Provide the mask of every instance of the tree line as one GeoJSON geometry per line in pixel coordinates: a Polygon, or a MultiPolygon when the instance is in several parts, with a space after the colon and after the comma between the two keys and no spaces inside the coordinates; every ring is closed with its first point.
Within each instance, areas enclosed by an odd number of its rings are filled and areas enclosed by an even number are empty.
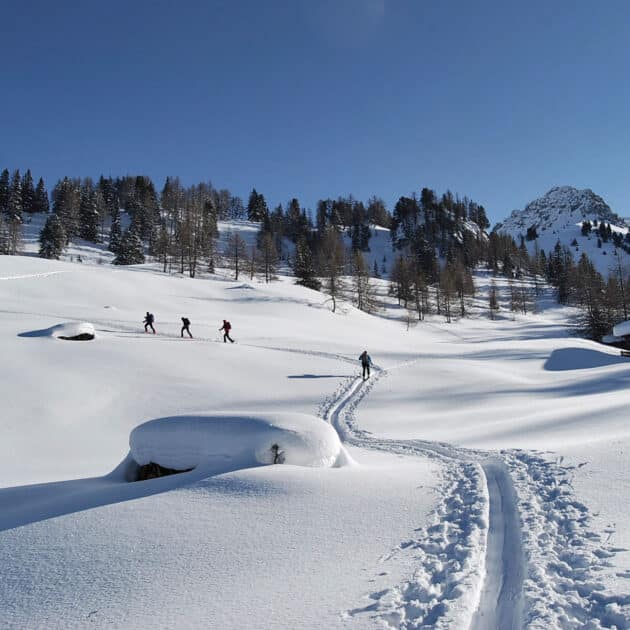
{"type": "MultiPolygon", "coordinates": [[[[510,279],[510,310],[524,312],[531,310],[541,283],[546,281],[556,288],[559,303],[579,306],[584,333],[598,339],[619,319],[627,317],[628,279],[619,253],[613,273],[605,280],[584,254],[576,264],[571,249],[558,243],[550,254],[538,249],[530,256],[523,238],[518,246],[512,237],[488,231],[490,225],[483,205],[448,191],[441,195],[428,188],[399,199],[390,213],[383,200],[375,196],[363,202],[352,196],[320,199],[311,213],[295,198],[270,210],[263,194],[253,188],[246,203],[226,189],[217,189],[208,182],[185,187],[177,177],[167,177],[159,193],[149,176],[101,177],[97,180],[64,177],[54,185],[49,199],[42,177],[35,186],[32,173],[4,170],[0,175],[0,253],[19,253],[23,223],[29,214],[46,213],[47,220],[40,234],[40,257],[59,258],[73,238],[104,244],[114,255],[114,263],[121,265],[144,263],[148,257],[159,262],[164,272],[177,272],[195,277],[201,270],[212,273],[218,264],[231,268],[234,278],[261,276],[267,283],[275,278],[280,264],[293,271],[298,284],[328,293],[334,311],[340,298],[350,298],[360,309],[371,312],[380,308],[374,279],[389,276],[389,292],[414,320],[422,320],[430,311],[443,315],[447,321],[467,314],[475,291],[471,272],[480,265],[510,279]],[[366,260],[375,226],[389,228],[395,259],[374,261],[371,269],[366,260]],[[224,235],[224,247],[218,251],[218,220],[248,220],[260,224],[254,244],[248,245],[237,231],[224,235]]],[[[599,239],[612,241],[619,250],[630,246],[629,242],[605,224],[583,223],[582,234],[596,231],[599,239]]],[[[492,317],[498,308],[496,289],[490,291],[490,313],[492,317]]]]}

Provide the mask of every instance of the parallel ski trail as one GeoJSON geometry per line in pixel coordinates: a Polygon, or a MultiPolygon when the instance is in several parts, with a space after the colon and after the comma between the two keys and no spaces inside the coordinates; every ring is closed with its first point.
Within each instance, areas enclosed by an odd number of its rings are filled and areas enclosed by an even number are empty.
{"type": "Polygon", "coordinates": [[[620,551],[590,529],[591,518],[586,507],[575,497],[569,481],[571,470],[531,452],[521,451],[486,452],[461,448],[446,443],[376,438],[357,425],[354,410],[380,378],[401,365],[386,369],[376,368],[373,378],[364,383],[360,378],[350,380],[321,411],[322,417],[334,426],[345,443],[362,448],[434,458],[446,464],[440,501],[429,526],[418,529],[412,540],[402,542],[389,556],[416,568],[404,584],[367,595],[369,605],[348,611],[347,616],[370,615],[374,622],[388,628],[470,628],[474,630],[509,630],[527,627],[548,628],[616,627],[630,629],[630,595],[610,592],[600,580],[601,573],[611,567],[610,558],[620,551]]]}
{"type": "Polygon", "coordinates": [[[519,517],[516,500],[509,473],[503,462],[490,460],[482,463],[487,482],[490,506],[490,513],[486,555],[486,577],[481,595],[480,603],[471,626],[471,630],[513,630],[521,627],[524,564],[519,517]]]}
{"type": "MultiPolygon", "coordinates": [[[[413,574],[403,584],[369,595],[371,604],[347,612],[350,616],[368,614],[387,628],[448,627],[468,627],[480,601],[484,572],[484,551],[488,534],[488,491],[486,478],[478,454],[442,444],[413,440],[386,440],[374,438],[353,424],[353,410],[387,370],[377,369],[373,378],[365,383],[360,379],[352,379],[322,411],[323,418],[332,424],[346,443],[361,447],[396,453],[434,458],[447,463],[441,497],[431,526],[417,529],[412,540],[402,542],[386,559],[404,558],[415,567],[413,574]]],[[[517,581],[504,591],[511,594],[511,603],[504,606],[499,614],[500,619],[519,618],[518,601],[521,584],[517,581]]],[[[500,503],[496,528],[502,529],[501,522],[510,523],[505,539],[511,542],[517,541],[516,549],[520,549],[520,532],[517,518],[503,519],[500,503]]],[[[498,561],[490,566],[493,572],[510,563],[502,557],[504,546],[500,540],[498,561]]],[[[507,472],[501,484],[505,495],[509,494],[509,476],[507,472]]],[[[492,581],[502,583],[500,578],[493,575],[492,581]]],[[[497,597],[495,603],[504,599],[497,597]]]]}

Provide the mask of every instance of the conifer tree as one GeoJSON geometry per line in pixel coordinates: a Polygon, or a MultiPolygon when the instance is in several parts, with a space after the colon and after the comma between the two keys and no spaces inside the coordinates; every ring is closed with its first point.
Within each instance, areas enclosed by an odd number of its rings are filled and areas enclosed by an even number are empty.
{"type": "Polygon", "coordinates": [[[43,178],[40,177],[35,191],[33,203],[33,213],[48,213],[50,210],[48,195],[44,183],[43,178]]]}
{"type": "Polygon", "coordinates": [[[377,225],[389,228],[391,223],[391,217],[386,208],[384,201],[376,196],[373,196],[368,199],[367,212],[368,220],[370,224],[377,225]]]}
{"type": "Polygon", "coordinates": [[[22,226],[23,222],[22,213],[22,194],[21,179],[19,170],[16,170],[12,176],[9,191],[8,205],[6,213],[7,245],[6,244],[7,253],[14,255],[17,254],[20,248],[22,239],[22,226]]]}
{"type": "Polygon", "coordinates": [[[120,218],[120,213],[116,204],[111,209],[111,218],[110,235],[108,249],[117,255],[121,244],[122,234],[120,218]]]}
{"type": "Polygon", "coordinates": [[[119,265],[126,265],[141,264],[145,262],[144,250],[142,242],[138,234],[134,230],[130,229],[123,234],[114,264],[119,265]]]}
{"type": "Polygon", "coordinates": [[[84,239],[95,243],[99,243],[100,233],[100,219],[97,204],[97,192],[91,180],[86,179],[81,188],[80,195],[80,207],[79,211],[80,221],[80,236],[84,239]]]}
{"type": "Polygon", "coordinates": [[[8,213],[9,194],[10,188],[10,175],[9,170],[5,168],[0,174],[0,213],[8,213]]]}
{"type": "Polygon", "coordinates": [[[254,188],[250,194],[247,207],[247,216],[249,221],[256,222],[262,221],[267,214],[268,216],[268,209],[263,195],[258,193],[255,188],[254,188]]]}
{"type": "Polygon", "coordinates": [[[35,190],[32,175],[30,169],[27,169],[22,179],[21,185],[22,207],[23,212],[27,213],[31,213],[35,212],[35,190]]]}
{"type": "Polygon", "coordinates": [[[298,239],[303,233],[303,226],[301,225],[302,215],[302,211],[299,202],[295,197],[288,204],[285,216],[285,234],[292,242],[296,243],[298,239]]]}
{"type": "Polygon", "coordinates": [[[321,283],[317,277],[314,263],[312,250],[306,238],[303,236],[298,241],[296,245],[295,256],[293,264],[293,270],[297,279],[295,283],[315,290],[321,290],[321,283]]]}
{"type": "Polygon", "coordinates": [[[74,237],[79,235],[80,231],[79,211],[80,207],[80,191],[76,181],[72,181],[66,177],[58,183],[53,191],[53,212],[59,216],[66,233],[67,243],[74,237]]]}
{"type": "Polygon", "coordinates": [[[22,200],[22,183],[19,170],[15,170],[12,176],[9,191],[8,205],[7,212],[11,220],[17,220],[21,222],[23,209],[22,200]]]}
{"type": "Polygon", "coordinates": [[[58,215],[53,213],[49,215],[43,228],[40,234],[39,241],[40,245],[39,254],[40,257],[51,259],[59,259],[66,245],[67,239],[63,225],[58,215]]]}

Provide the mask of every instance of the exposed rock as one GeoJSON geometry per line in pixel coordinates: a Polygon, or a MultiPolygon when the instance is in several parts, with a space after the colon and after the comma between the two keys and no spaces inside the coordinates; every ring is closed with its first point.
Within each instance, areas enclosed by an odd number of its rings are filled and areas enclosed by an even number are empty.
{"type": "Polygon", "coordinates": [[[95,335],[90,333],[83,333],[73,336],[58,336],[58,339],[67,340],[76,340],[80,341],[93,340],[95,337],[95,335]]]}
{"type": "Polygon", "coordinates": [[[188,472],[193,469],[179,470],[163,467],[156,463],[151,462],[147,464],[139,466],[136,481],[142,481],[161,477],[181,473],[188,472]]]}

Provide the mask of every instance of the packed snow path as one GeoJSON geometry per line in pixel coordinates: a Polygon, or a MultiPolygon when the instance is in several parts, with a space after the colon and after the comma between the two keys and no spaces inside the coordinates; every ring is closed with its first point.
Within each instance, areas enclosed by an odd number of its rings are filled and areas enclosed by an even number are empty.
{"type": "MultiPolygon", "coordinates": [[[[359,447],[370,448],[408,455],[417,455],[439,459],[448,463],[443,496],[431,527],[418,529],[414,540],[402,542],[392,553],[391,557],[409,554],[413,573],[410,580],[394,588],[369,595],[375,603],[362,609],[354,609],[350,614],[371,614],[391,628],[438,627],[467,627],[471,625],[473,612],[479,607],[484,624],[475,628],[518,628],[519,606],[523,567],[520,551],[520,531],[508,473],[504,469],[500,481],[489,488],[486,476],[475,454],[446,445],[413,440],[385,440],[373,439],[352,425],[352,412],[383,373],[378,367],[373,379],[366,383],[359,379],[352,381],[324,411],[324,418],[333,424],[345,441],[359,447]],[[490,563],[484,556],[489,529],[492,536],[496,530],[499,534],[491,545],[493,557],[490,563]],[[515,559],[520,562],[513,577],[501,588],[504,581],[503,573],[510,573],[515,559]],[[507,544],[515,544],[516,554],[506,558],[507,544]],[[503,512],[503,505],[511,505],[511,513],[507,518],[503,512]],[[495,626],[497,620],[507,620],[511,625],[495,626]],[[493,609],[492,618],[484,613],[493,609]],[[482,584],[487,570],[487,575],[482,594],[482,584]]],[[[503,470],[495,464],[488,469],[503,470]]]]}
{"type": "Polygon", "coordinates": [[[435,514],[433,526],[418,529],[413,540],[402,542],[389,557],[404,561],[406,556],[412,574],[409,580],[395,587],[368,595],[369,605],[348,611],[349,616],[366,615],[390,628],[470,628],[474,630],[533,628],[630,628],[630,619],[627,613],[630,597],[608,592],[599,577],[611,558],[622,549],[615,548],[590,529],[591,518],[585,506],[574,497],[569,481],[570,469],[527,451],[503,451],[494,454],[419,440],[376,439],[356,425],[354,410],[379,379],[399,365],[386,370],[377,369],[371,380],[352,379],[321,409],[321,415],[335,427],[344,441],[351,445],[394,453],[432,457],[447,463],[445,485],[440,490],[443,498],[435,514]]]}
{"type": "Polygon", "coordinates": [[[486,556],[486,576],[479,606],[471,626],[473,630],[491,630],[497,628],[508,630],[521,628],[521,606],[524,562],[522,548],[519,518],[514,491],[509,473],[502,462],[491,460],[482,464],[486,479],[490,501],[488,534],[486,556]]]}

